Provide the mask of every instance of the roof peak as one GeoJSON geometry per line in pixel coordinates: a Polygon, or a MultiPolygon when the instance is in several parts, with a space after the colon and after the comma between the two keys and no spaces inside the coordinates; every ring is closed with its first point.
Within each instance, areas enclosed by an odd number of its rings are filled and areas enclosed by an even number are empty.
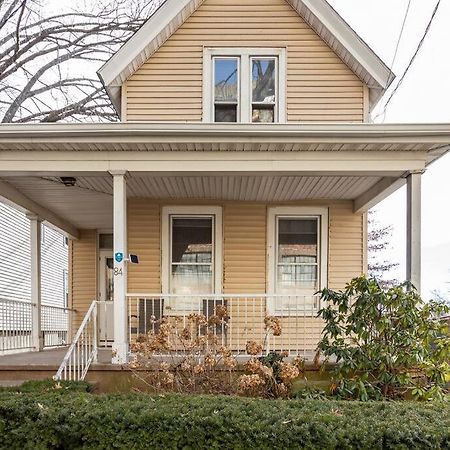
{"type": "MultiPolygon", "coordinates": [[[[369,88],[371,105],[375,104],[382,95],[394,78],[392,71],[387,66],[369,46],[337,12],[326,0],[285,0],[322,39],[369,88]]],[[[120,113],[121,105],[120,93],[122,84],[164,44],[206,0],[165,0],[154,13],[130,39],[99,69],[98,74],[116,108],[120,113]]]]}

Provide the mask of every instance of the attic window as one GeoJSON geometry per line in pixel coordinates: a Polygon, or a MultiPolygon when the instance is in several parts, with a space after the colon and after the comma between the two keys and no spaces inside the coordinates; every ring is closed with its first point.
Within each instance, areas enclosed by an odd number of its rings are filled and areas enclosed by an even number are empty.
{"type": "Polygon", "coordinates": [[[209,48],[204,51],[203,117],[205,122],[227,123],[268,123],[285,122],[285,49],[243,49],[233,48],[227,49],[209,48]]]}
{"type": "Polygon", "coordinates": [[[238,120],[240,94],[239,91],[239,59],[234,57],[228,58],[217,57],[213,59],[214,67],[214,122],[237,122],[238,120]]]}

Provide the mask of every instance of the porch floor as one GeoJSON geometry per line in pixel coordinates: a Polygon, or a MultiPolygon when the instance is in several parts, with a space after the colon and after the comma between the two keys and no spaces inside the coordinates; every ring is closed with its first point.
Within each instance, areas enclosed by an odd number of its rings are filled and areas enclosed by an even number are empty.
{"type": "MultiPolygon", "coordinates": [[[[5,370],[54,370],[56,372],[60,365],[67,351],[67,347],[60,347],[62,348],[45,350],[41,352],[25,352],[0,356],[0,371],[5,370]]],[[[107,366],[110,370],[112,365],[111,362],[112,354],[111,349],[105,348],[99,348],[98,353],[98,361],[99,362],[90,367],[99,366],[107,366]]]]}

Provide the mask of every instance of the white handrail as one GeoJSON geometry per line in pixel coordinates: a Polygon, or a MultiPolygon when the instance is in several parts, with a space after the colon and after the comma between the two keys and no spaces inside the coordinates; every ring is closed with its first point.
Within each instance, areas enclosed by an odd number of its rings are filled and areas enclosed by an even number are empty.
{"type": "Polygon", "coordinates": [[[83,381],[86,375],[92,362],[97,360],[98,353],[97,318],[97,301],[93,301],[80,326],[56,374],[53,378],[55,380],[66,380],[83,381]]]}

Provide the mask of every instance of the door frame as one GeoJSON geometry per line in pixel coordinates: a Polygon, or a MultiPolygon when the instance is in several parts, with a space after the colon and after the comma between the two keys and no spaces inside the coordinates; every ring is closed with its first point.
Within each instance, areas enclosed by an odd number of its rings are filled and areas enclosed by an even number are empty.
{"type": "Polygon", "coordinates": [[[99,301],[107,301],[105,297],[106,295],[106,280],[105,265],[106,261],[105,261],[107,257],[113,258],[113,250],[100,249],[99,252],[98,280],[98,293],[99,301]]]}
{"type": "Polygon", "coordinates": [[[106,258],[113,258],[113,250],[101,249],[99,251],[98,262],[99,260],[98,269],[98,295],[99,301],[103,303],[104,308],[99,308],[97,320],[99,335],[99,343],[104,346],[108,346],[112,344],[113,340],[113,318],[110,324],[107,317],[111,314],[114,314],[112,310],[114,302],[106,299],[106,258]],[[111,331],[111,335],[109,335],[109,331],[111,331]]]}

